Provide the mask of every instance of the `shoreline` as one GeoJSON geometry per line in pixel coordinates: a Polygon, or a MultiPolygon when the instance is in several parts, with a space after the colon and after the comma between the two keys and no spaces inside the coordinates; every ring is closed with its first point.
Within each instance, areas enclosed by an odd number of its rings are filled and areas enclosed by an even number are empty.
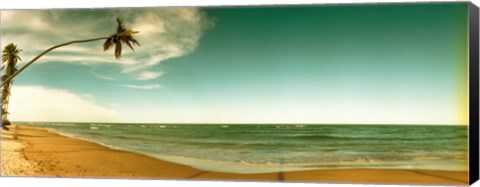
{"type": "Polygon", "coordinates": [[[65,177],[78,178],[115,178],[138,179],[160,179],[193,180],[248,181],[264,181],[273,182],[277,181],[294,182],[339,183],[384,184],[411,184],[468,185],[468,171],[460,171],[423,170],[393,169],[335,169],[281,172],[257,174],[241,174],[205,171],[188,166],[165,161],[136,153],[113,149],[102,145],[84,140],[76,139],[49,132],[43,129],[15,125],[10,132],[2,130],[2,169],[1,176],[65,177]],[[11,135],[14,131],[16,138],[11,135]],[[9,163],[15,160],[14,165],[9,163]]]}

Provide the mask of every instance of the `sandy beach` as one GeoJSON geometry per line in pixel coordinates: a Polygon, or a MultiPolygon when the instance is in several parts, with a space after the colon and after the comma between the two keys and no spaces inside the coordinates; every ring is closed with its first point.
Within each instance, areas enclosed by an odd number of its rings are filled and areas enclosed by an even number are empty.
{"type": "Polygon", "coordinates": [[[24,176],[90,178],[120,178],[145,179],[205,180],[242,181],[276,181],[299,182],[336,183],[402,184],[460,185],[468,185],[468,171],[407,170],[403,169],[348,169],[303,171],[257,174],[239,174],[204,171],[187,166],[164,161],[134,153],[112,149],[95,143],[63,136],[43,130],[22,126],[15,126],[9,131],[2,130],[1,155],[1,176],[24,176]]]}

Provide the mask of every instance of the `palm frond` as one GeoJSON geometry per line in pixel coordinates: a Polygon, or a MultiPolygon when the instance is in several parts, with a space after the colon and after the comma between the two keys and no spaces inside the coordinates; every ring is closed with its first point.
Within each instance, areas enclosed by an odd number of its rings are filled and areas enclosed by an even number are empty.
{"type": "Polygon", "coordinates": [[[7,62],[9,58],[9,56],[7,55],[2,55],[2,63],[7,62]]]}
{"type": "Polygon", "coordinates": [[[120,40],[119,39],[116,43],[115,49],[115,53],[114,54],[116,59],[119,59],[121,56],[122,49],[122,45],[120,40]]]}
{"type": "Polygon", "coordinates": [[[113,37],[112,36],[108,38],[103,45],[104,51],[108,50],[113,44],[113,37]]]}
{"type": "Polygon", "coordinates": [[[133,42],[131,43],[137,44],[135,45],[141,46],[139,42],[135,39],[132,38],[129,40],[133,42]]]}
{"type": "Polygon", "coordinates": [[[133,52],[134,50],[134,49],[132,45],[129,40],[125,40],[125,42],[132,50],[133,52]]]}
{"type": "Polygon", "coordinates": [[[135,31],[131,29],[127,29],[124,33],[125,36],[130,37],[134,34],[140,33],[138,32],[140,31],[135,31]]]}
{"type": "Polygon", "coordinates": [[[116,17],[118,18],[116,20],[118,25],[117,26],[117,34],[121,33],[126,31],[125,27],[123,26],[123,22],[120,18],[116,17]]]}

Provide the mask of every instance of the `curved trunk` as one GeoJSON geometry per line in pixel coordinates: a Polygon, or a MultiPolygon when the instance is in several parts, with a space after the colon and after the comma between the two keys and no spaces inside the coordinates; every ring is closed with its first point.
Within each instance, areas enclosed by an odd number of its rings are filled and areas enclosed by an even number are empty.
{"type": "Polygon", "coordinates": [[[12,79],[29,66],[41,57],[47,53],[57,48],[72,44],[77,43],[82,43],[94,41],[101,40],[109,38],[110,37],[102,37],[98,38],[83,40],[77,40],[69,42],[56,45],[46,50],[38,55],[22,67],[12,75],[7,77],[2,83],[2,87],[12,80],[12,79]]]}

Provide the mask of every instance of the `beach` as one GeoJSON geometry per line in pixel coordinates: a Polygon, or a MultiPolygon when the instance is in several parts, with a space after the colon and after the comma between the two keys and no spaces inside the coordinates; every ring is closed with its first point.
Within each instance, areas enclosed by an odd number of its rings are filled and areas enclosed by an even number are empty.
{"type": "Polygon", "coordinates": [[[334,183],[357,183],[380,184],[420,184],[443,185],[468,185],[468,171],[462,171],[423,170],[417,169],[332,169],[301,171],[278,172],[255,174],[244,174],[208,171],[194,168],[190,166],[164,161],[140,154],[108,148],[99,144],[83,140],[71,138],[50,132],[46,130],[18,125],[14,125],[10,131],[2,130],[1,171],[1,176],[28,176],[51,177],[86,178],[118,178],[143,179],[205,180],[240,181],[268,181],[334,183]]]}

